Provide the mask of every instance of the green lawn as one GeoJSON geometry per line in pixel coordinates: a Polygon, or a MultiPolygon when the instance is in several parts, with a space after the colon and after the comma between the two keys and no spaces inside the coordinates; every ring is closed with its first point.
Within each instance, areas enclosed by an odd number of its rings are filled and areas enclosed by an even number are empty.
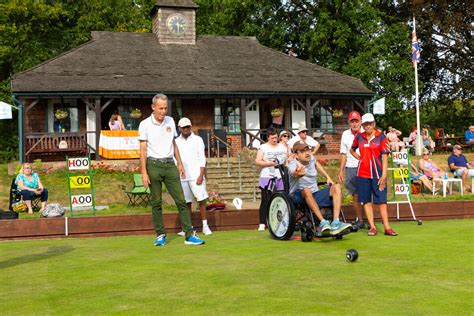
{"type": "Polygon", "coordinates": [[[394,223],[394,227],[401,235],[397,237],[378,236],[367,237],[364,231],[346,236],[342,241],[327,239],[310,243],[295,241],[282,242],[270,239],[267,232],[247,231],[218,232],[205,238],[208,244],[202,246],[185,246],[181,237],[170,235],[168,245],[159,248],[152,246],[153,236],[138,236],[105,238],[14,241],[0,242],[0,298],[1,314],[98,314],[282,314],[319,314],[410,315],[471,314],[474,310],[473,220],[452,220],[448,221],[425,222],[421,227],[412,222],[394,223]],[[357,249],[361,255],[356,263],[350,263],[345,260],[345,251],[351,248],[357,249]]]}

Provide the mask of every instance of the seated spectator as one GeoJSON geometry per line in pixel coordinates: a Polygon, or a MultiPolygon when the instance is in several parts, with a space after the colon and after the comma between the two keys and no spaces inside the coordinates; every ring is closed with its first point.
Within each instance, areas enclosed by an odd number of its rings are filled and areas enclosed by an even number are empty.
{"type": "Polygon", "coordinates": [[[433,190],[432,182],[429,180],[427,176],[421,173],[413,162],[410,162],[411,167],[410,170],[410,180],[420,180],[428,189],[434,193],[433,190]]]}
{"type": "Polygon", "coordinates": [[[124,125],[121,117],[118,113],[118,111],[114,111],[109,121],[109,126],[110,130],[125,130],[124,125]]]}
{"type": "Polygon", "coordinates": [[[426,149],[424,149],[422,158],[419,162],[419,166],[421,171],[429,178],[442,178],[445,172],[441,168],[437,166],[437,164],[430,159],[430,152],[426,149]]]}
{"type": "Polygon", "coordinates": [[[41,198],[41,206],[40,213],[44,210],[48,196],[48,192],[41,182],[37,173],[33,172],[30,163],[24,163],[15,181],[26,205],[28,209],[28,214],[32,214],[33,212],[31,200],[38,196],[42,197],[41,198]]]}
{"type": "Polygon", "coordinates": [[[387,139],[388,139],[391,150],[397,152],[401,150],[402,149],[404,149],[405,145],[398,137],[401,136],[402,132],[397,130],[393,127],[389,127],[388,129],[388,133],[386,135],[387,139]]]}
{"type": "Polygon", "coordinates": [[[468,130],[465,131],[465,140],[467,145],[474,146],[474,125],[470,125],[468,130]]]}
{"type": "Polygon", "coordinates": [[[319,228],[322,235],[336,235],[352,226],[348,223],[344,223],[340,222],[339,218],[342,201],[342,193],[340,184],[334,182],[327,173],[324,168],[312,155],[310,147],[306,142],[299,140],[293,145],[292,149],[296,156],[288,165],[288,169],[290,176],[290,195],[295,204],[300,204],[304,201],[320,221],[319,228]],[[320,211],[320,207],[333,207],[333,220],[331,224],[323,216],[320,211]],[[317,177],[318,171],[326,178],[329,186],[319,191],[317,183],[317,177]]]}
{"type": "Polygon", "coordinates": [[[435,147],[435,143],[432,139],[429,133],[428,127],[426,126],[422,128],[422,132],[421,135],[423,143],[423,146],[429,150],[431,152],[433,152],[435,147]]]}
{"type": "Polygon", "coordinates": [[[413,128],[413,131],[410,133],[409,138],[409,144],[414,144],[415,139],[416,141],[417,133],[417,128],[413,128]]]}
{"type": "Polygon", "coordinates": [[[448,158],[448,163],[449,167],[456,177],[461,177],[463,186],[468,193],[469,189],[466,187],[467,181],[467,177],[474,177],[474,168],[471,168],[466,158],[462,153],[462,147],[459,145],[454,145],[452,154],[448,158]]]}

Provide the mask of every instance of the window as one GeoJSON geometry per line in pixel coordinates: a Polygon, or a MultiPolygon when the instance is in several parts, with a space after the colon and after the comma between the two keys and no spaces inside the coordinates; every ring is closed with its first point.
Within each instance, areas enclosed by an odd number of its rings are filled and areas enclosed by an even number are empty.
{"type": "Polygon", "coordinates": [[[214,129],[223,129],[230,133],[240,133],[240,99],[215,99],[214,118],[214,129]]]}
{"type": "Polygon", "coordinates": [[[311,128],[316,129],[329,131],[334,129],[332,113],[330,111],[332,104],[331,100],[321,100],[318,106],[313,109],[311,117],[311,128]]]}
{"type": "Polygon", "coordinates": [[[47,116],[48,128],[48,132],[52,133],[71,132],[79,132],[79,111],[77,105],[76,100],[63,100],[53,99],[48,101],[48,107],[47,116]],[[67,113],[66,115],[61,117],[56,114],[58,110],[63,113],[67,113]]]}
{"type": "Polygon", "coordinates": [[[169,102],[171,110],[170,116],[172,116],[176,123],[176,125],[179,120],[179,119],[183,117],[182,112],[182,100],[180,99],[173,99],[175,100],[170,100],[169,102]]]}

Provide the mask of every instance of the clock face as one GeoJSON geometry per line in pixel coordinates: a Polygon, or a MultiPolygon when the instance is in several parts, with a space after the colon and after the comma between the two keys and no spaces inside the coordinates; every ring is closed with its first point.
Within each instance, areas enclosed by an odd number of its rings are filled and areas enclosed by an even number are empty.
{"type": "Polygon", "coordinates": [[[186,20],[184,16],[180,14],[171,14],[167,19],[167,27],[170,32],[174,34],[180,35],[185,33],[187,25],[186,24],[186,20]]]}

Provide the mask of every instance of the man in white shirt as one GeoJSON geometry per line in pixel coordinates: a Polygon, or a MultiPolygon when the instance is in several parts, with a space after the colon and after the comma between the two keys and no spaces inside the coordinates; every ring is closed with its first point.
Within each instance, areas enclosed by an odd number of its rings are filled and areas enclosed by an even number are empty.
{"type": "Polygon", "coordinates": [[[212,234],[207,222],[206,213],[206,199],[208,199],[208,194],[206,188],[205,176],[206,168],[205,146],[201,137],[193,133],[191,121],[188,118],[184,117],[179,120],[178,125],[181,134],[175,141],[180,153],[184,169],[185,169],[185,176],[181,178],[181,185],[183,189],[185,199],[190,212],[192,212],[192,201],[194,196],[198,202],[203,226],[203,232],[206,236],[212,234]]]}
{"type": "Polygon", "coordinates": [[[358,201],[358,197],[356,184],[357,172],[359,162],[350,152],[354,139],[355,135],[360,132],[364,132],[361,126],[361,116],[359,112],[355,111],[349,113],[348,120],[350,128],[344,131],[341,138],[340,152],[341,156],[340,161],[340,168],[338,176],[339,182],[344,183],[344,172],[346,176],[345,186],[353,198],[353,206],[357,216],[355,224],[359,229],[365,227],[362,217],[362,206],[358,201]]]}
{"type": "Polygon", "coordinates": [[[162,94],[157,94],[153,98],[151,107],[153,111],[152,115],[141,122],[139,126],[140,156],[141,171],[143,184],[145,188],[150,188],[151,196],[152,214],[157,236],[154,243],[155,246],[164,246],[166,243],[166,235],[163,224],[162,211],[162,184],[164,183],[175,202],[179,213],[182,224],[182,228],[185,233],[185,244],[194,245],[205,244],[193,231],[190,215],[188,209],[180,182],[180,173],[184,178],[185,174],[178,148],[175,146],[176,128],[173,118],[166,116],[168,105],[168,100],[166,95],[162,94]],[[177,160],[177,167],[174,162],[173,157],[177,160]]]}
{"type": "Polygon", "coordinates": [[[314,156],[318,150],[320,146],[319,142],[310,136],[306,135],[308,134],[308,130],[305,126],[300,126],[300,128],[299,128],[296,136],[291,138],[288,143],[289,148],[292,148],[294,144],[298,141],[303,141],[309,146],[311,150],[311,154],[314,156]]]}

